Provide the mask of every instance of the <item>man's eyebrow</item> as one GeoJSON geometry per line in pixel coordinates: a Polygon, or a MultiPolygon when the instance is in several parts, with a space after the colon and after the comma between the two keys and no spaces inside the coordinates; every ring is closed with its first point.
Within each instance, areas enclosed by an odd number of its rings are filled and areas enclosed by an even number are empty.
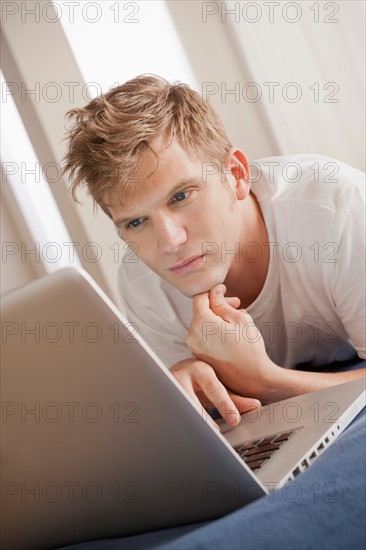
{"type": "MultiPolygon", "coordinates": [[[[183,187],[192,183],[200,181],[198,177],[194,176],[189,178],[184,178],[177,182],[172,189],[169,190],[166,197],[167,199],[176,193],[183,187]]],[[[118,219],[114,222],[115,226],[119,227],[118,226],[129,222],[137,218],[135,217],[137,216],[125,216],[127,217],[122,217],[118,219]]]]}

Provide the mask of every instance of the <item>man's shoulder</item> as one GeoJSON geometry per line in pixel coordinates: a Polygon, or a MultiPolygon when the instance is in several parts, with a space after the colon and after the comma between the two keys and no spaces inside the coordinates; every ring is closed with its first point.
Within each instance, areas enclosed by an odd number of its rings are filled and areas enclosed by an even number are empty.
{"type": "Polygon", "coordinates": [[[320,171],[329,169],[333,167],[336,171],[340,170],[343,174],[347,174],[351,176],[364,175],[364,173],[356,168],[353,167],[345,162],[326,155],[320,154],[304,153],[306,154],[293,154],[260,158],[249,163],[250,168],[257,167],[263,171],[269,172],[268,167],[272,167],[273,171],[278,175],[281,173],[285,173],[292,169],[300,175],[300,171],[308,172],[315,174],[320,170],[320,171]]]}
{"type": "Polygon", "coordinates": [[[259,200],[284,201],[299,200],[308,201],[332,207],[336,207],[341,195],[346,191],[351,192],[353,188],[363,191],[365,187],[365,173],[341,161],[324,155],[307,154],[292,155],[268,157],[257,160],[250,164],[251,171],[252,189],[259,200]]]}

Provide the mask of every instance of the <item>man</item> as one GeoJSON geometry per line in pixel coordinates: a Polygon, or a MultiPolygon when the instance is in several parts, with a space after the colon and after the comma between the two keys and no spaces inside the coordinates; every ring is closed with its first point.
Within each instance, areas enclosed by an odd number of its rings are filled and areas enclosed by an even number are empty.
{"type": "Polygon", "coordinates": [[[331,362],[365,358],[365,335],[364,174],[346,164],[319,155],[302,155],[264,159],[251,165],[242,150],[233,147],[215,110],[189,87],[181,84],[171,85],[163,79],[153,76],[140,76],[91,101],[85,108],[69,111],[76,122],[69,133],[69,147],[64,171],[70,171],[74,199],[78,185],[85,183],[93,198],[113,221],[122,237],[140,261],[123,262],[120,273],[120,288],[129,319],[138,323],[140,333],[162,359],[197,404],[214,405],[228,422],[234,425],[240,421],[239,413],[262,402],[270,402],[341,383],[365,375],[365,369],[323,373],[331,362]],[[311,372],[295,369],[305,363],[311,372]]]}
{"type": "MultiPolygon", "coordinates": [[[[138,323],[139,331],[196,402],[217,407],[226,421],[234,425],[238,422],[238,413],[263,403],[334,385],[364,375],[365,369],[354,362],[365,357],[365,321],[364,174],[342,163],[315,154],[265,159],[249,164],[244,153],[231,145],[216,111],[185,85],[173,85],[155,76],[141,76],[90,102],[85,108],[71,110],[69,116],[75,119],[70,132],[64,172],[70,171],[74,199],[79,185],[86,184],[90,194],[117,226],[119,234],[132,247],[121,266],[119,283],[129,319],[138,323]],[[334,370],[334,361],[343,367],[347,359],[357,370],[324,373],[320,370],[334,370]],[[305,363],[309,372],[295,369],[305,363]]],[[[124,538],[81,544],[79,548],[147,548],[159,550],[211,548],[226,549],[365,548],[364,421],[360,417],[313,466],[298,477],[296,502],[275,490],[274,499],[262,498],[218,520],[124,538]]]]}

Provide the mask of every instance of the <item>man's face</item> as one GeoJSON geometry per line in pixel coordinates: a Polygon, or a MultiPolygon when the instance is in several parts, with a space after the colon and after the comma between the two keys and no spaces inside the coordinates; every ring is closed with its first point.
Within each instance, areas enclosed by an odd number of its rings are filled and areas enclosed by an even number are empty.
{"type": "Polygon", "coordinates": [[[235,250],[235,243],[239,243],[242,223],[238,200],[239,194],[235,189],[235,183],[230,189],[228,183],[223,181],[223,177],[218,169],[215,174],[207,175],[206,172],[213,172],[213,165],[191,158],[175,138],[169,147],[158,149],[159,168],[149,179],[148,184],[142,175],[151,173],[157,165],[152,155],[145,154],[136,185],[137,190],[125,205],[115,204],[109,207],[113,220],[118,227],[120,233],[127,242],[133,243],[137,256],[156,273],[189,297],[208,290],[224,281],[235,258],[235,254],[224,252],[235,250]]]}

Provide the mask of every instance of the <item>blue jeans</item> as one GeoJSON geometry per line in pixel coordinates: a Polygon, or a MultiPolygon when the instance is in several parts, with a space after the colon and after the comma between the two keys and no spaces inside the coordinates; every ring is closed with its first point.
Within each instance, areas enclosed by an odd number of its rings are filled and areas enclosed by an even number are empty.
{"type": "MultiPolygon", "coordinates": [[[[283,488],[217,520],[116,539],[103,540],[67,546],[67,550],[183,550],[212,549],[237,550],[363,550],[366,546],[365,528],[366,506],[365,475],[366,477],[365,408],[330,448],[320,456],[312,466],[283,488]]],[[[358,362],[351,368],[360,368],[363,364],[358,362]]]]}

